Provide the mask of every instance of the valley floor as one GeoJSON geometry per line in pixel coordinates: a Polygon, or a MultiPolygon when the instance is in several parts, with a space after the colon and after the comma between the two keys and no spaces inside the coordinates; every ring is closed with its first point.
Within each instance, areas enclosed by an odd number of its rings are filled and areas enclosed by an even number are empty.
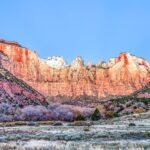
{"type": "Polygon", "coordinates": [[[0,149],[3,150],[150,150],[150,112],[146,113],[136,114],[119,118],[112,120],[102,120],[98,122],[83,122],[65,123],[61,126],[56,126],[59,124],[51,125],[43,125],[36,123],[31,126],[27,125],[19,126],[8,126],[0,127],[0,149]]]}

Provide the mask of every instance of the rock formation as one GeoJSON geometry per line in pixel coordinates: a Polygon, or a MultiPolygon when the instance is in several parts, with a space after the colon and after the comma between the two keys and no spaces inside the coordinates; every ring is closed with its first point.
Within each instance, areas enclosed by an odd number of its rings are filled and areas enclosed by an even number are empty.
{"type": "Polygon", "coordinates": [[[72,62],[71,69],[74,70],[79,70],[79,72],[81,68],[82,69],[84,67],[84,63],[83,59],[79,56],[72,62]]]}
{"type": "Polygon", "coordinates": [[[0,48],[1,56],[0,54],[1,63],[3,67],[8,69],[12,74],[28,83],[31,86],[46,96],[63,96],[75,98],[85,95],[100,98],[108,98],[109,96],[124,95],[130,94],[146,85],[150,80],[150,64],[146,60],[137,57],[128,53],[121,53],[118,58],[114,58],[107,62],[98,63],[97,65],[88,66],[84,65],[84,62],[81,57],[77,57],[70,66],[60,57],[52,57],[47,59],[49,60],[44,60],[39,57],[36,52],[34,52],[26,48],[21,47],[18,45],[11,44],[8,42],[0,42],[0,48]]]}
{"type": "Polygon", "coordinates": [[[8,41],[6,40],[0,39],[0,43],[9,44],[7,45],[12,45],[20,47],[23,47],[17,42],[8,41]]]}
{"type": "Polygon", "coordinates": [[[51,57],[46,58],[48,59],[41,59],[41,60],[51,67],[54,68],[58,69],[65,68],[67,66],[67,62],[65,61],[63,57],[53,56],[51,57]]]}
{"type": "Polygon", "coordinates": [[[48,105],[44,96],[39,93],[31,87],[21,80],[18,79],[5,69],[1,67],[0,68],[0,103],[14,104],[16,108],[17,107],[21,107],[29,105],[48,105]]]}

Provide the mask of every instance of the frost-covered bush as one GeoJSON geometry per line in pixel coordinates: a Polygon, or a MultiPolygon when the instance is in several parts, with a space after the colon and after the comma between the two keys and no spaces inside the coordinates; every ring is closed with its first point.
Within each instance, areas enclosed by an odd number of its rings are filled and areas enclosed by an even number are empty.
{"type": "Polygon", "coordinates": [[[25,107],[21,110],[21,113],[23,120],[33,121],[37,121],[46,120],[48,119],[48,115],[49,113],[47,109],[45,108],[47,107],[41,106],[34,106],[30,105],[25,107]]]}
{"type": "Polygon", "coordinates": [[[7,121],[36,121],[55,120],[68,121],[72,121],[76,120],[77,116],[79,116],[80,113],[85,119],[90,118],[91,114],[94,113],[90,110],[92,109],[78,107],[76,106],[68,105],[64,105],[57,103],[50,103],[47,107],[39,105],[33,106],[34,105],[29,105],[22,108],[17,105],[13,105],[6,103],[0,103],[0,122],[7,121]]]}
{"type": "Polygon", "coordinates": [[[0,122],[9,122],[14,120],[13,116],[10,115],[0,114],[0,122]]]}
{"type": "Polygon", "coordinates": [[[0,113],[3,114],[7,113],[8,107],[9,109],[9,104],[5,103],[1,103],[0,106],[0,113]]]}
{"type": "Polygon", "coordinates": [[[58,120],[69,121],[73,121],[75,119],[75,115],[74,111],[70,108],[66,106],[61,105],[57,107],[54,111],[56,115],[56,119],[58,120]]]}
{"type": "Polygon", "coordinates": [[[53,110],[62,105],[58,103],[50,103],[47,108],[49,110],[53,110]]]}
{"type": "Polygon", "coordinates": [[[93,109],[89,108],[83,109],[83,112],[82,113],[85,118],[90,118],[93,113],[93,109]]]}
{"type": "Polygon", "coordinates": [[[7,103],[0,103],[0,114],[13,115],[15,114],[16,108],[11,105],[7,103]]]}
{"type": "Polygon", "coordinates": [[[52,119],[55,120],[69,121],[73,121],[74,117],[74,113],[73,110],[65,105],[64,105],[57,103],[52,103],[50,104],[49,104],[47,108],[51,113],[52,115],[53,113],[53,115],[52,119]]]}
{"type": "Polygon", "coordinates": [[[76,118],[80,115],[81,115],[85,118],[88,119],[86,118],[90,118],[90,117],[93,112],[93,110],[89,108],[88,110],[88,108],[84,108],[70,105],[65,105],[57,103],[52,103],[47,107],[49,111],[50,109],[52,113],[53,111],[53,119],[56,120],[68,121],[72,121],[76,120],[76,118]]]}

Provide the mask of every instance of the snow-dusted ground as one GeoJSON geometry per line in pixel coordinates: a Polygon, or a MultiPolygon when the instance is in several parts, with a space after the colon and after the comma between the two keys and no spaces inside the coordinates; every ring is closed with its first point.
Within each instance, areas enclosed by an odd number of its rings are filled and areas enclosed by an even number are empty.
{"type": "Polygon", "coordinates": [[[145,113],[138,115],[133,115],[126,117],[119,118],[112,120],[96,122],[95,121],[94,125],[90,125],[91,123],[87,126],[86,125],[80,126],[75,125],[75,123],[66,123],[62,126],[43,125],[35,126],[27,126],[5,127],[0,127],[0,149],[5,150],[16,150],[14,149],[21,150],[150,150],[150,113],[145,113]],[[137,126],[129,126],[130,123],[133,123],[137,126]]]}

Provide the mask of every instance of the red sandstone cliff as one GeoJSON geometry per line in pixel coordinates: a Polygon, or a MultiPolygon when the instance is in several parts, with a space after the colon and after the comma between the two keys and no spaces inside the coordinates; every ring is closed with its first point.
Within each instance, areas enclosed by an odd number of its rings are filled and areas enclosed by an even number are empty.
{"type": "MultiPolygon", "coordinates": [[[[126,95],[131,93],[141,88],[147,84],[150,80],[150,67],[149,63],[145,60],[132,55],[128,53],[121,53],[118,58],[111,59],[108,63],[102,62],[96,65],[92,65],[86,66],[81,58],[79,57],[75,60],[71,66],[67,66],[65,62],[60,63],[58,67],[50,67],[50,63],[54,60],[44,60],[40,59],[36,52],[34,52],[26,48],[20,47],[19,45],[6,43],[1,41],[0,46],[1,57],[0,57],[3,67],[8,69],[12,74],[25,81],[34,88],[40,92],[47,96],[54,96],[58,95],[69,96],[74,98],[83,95],[95,96],[99,98],[103,97],[107,97],[111,95],[126,95]],[[61,63],[63,65],[61,68],[61,63]]],[[[58,61],[57,57],[54,63],[58,61]]]]}

